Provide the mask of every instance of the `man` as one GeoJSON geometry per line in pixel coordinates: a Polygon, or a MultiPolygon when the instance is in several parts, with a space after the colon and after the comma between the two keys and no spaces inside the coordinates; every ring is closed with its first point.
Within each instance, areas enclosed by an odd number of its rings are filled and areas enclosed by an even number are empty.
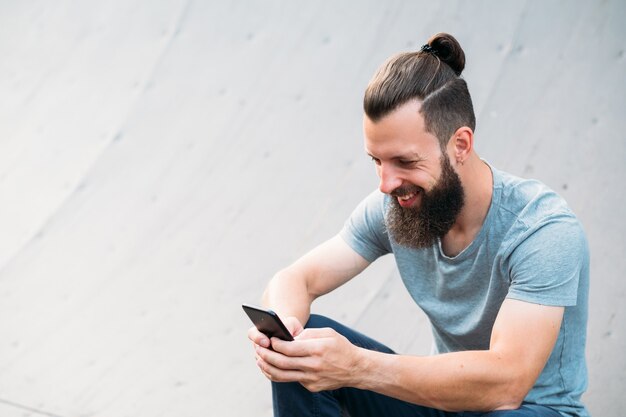
{"type": "Polygon", "coordinates": [[[270,340],[254,328],[249,329],[259,368],[272,382],[275,416],[340,416],[343,410],[354,416],[589,416],[579,399],[586,388],[585,348],[589,260],[586,239],[577,219],[560,197],[539,182],[520,179],[495,169],[479,158],[474,149],[475,116],[466,83],[460,76],[465,64],[464,54],[456,39],[447,34],[437,34],[419,52],[396,55],[386,62],[371,81],[364,96],[365,149],[375,163],[381,186],[358,206],[340,233],[274,276],[264,293],[263,303],[281,315],[296,341],[270,340]],[[436,354],[426,357],[398,355],[383,345],[329,319],[310,314],[310,303],[361,273],[374,259],[392,252],[407,290],[431,320],[436,354]]]}

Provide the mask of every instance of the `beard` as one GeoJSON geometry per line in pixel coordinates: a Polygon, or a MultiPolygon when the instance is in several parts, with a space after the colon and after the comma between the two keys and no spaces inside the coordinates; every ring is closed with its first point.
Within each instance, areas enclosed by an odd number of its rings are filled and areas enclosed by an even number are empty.
{"type": "Polygon", "coordinates": [[[387,229],[394,241],[400,245],[416,249],[426,248],[434,245],[437,240],[445,235],[452,227],[464,204],[464,191],[459,177],[450,164],[448,156],[444,153],[441,159],[442,172],[440,178],[430,191],[426,191],[417,186],[413,185],[399,187],[391,193],[392,197],[402,196],[411,193],[421,193],[421,201],[417,207],[402,208],[396,198],[392,198],[387,210],[385,217],[387,229]]]}

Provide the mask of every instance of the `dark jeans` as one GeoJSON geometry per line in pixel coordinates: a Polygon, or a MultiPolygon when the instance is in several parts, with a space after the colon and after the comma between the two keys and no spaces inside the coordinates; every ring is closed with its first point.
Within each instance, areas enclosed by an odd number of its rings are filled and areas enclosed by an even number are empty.
{"type": "MultiPolygon", "coordinates": [[[[302,417],[339,417],[343,415],[348,415],[352,417],[401,417],[405,416],[420,417],[561,417],[561,415],[551,408],[529,404],[525,404],[517,410],[496,411],[487,413],[477,412],[447,412],[409,403],[373,392],[354,388],[344,388],[316,393],[311,393],[298,383],[272,383],[272,392],[275,417],[297,416],[302,417]]],[[[305,327],[310,328],[330,327],[346,337],[354,344],[367,349],[390,353],[394,353],[391,349],[366,336],[323,316],[312,315],[305,327]]]]}

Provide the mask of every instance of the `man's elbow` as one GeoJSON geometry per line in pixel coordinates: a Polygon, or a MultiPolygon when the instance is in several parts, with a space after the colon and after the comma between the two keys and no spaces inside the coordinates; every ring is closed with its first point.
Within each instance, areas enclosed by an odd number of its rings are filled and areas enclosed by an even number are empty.
{"type": "Polygon", "coordinates": [[[510,372],[499,386],[498,393],[494,396],[498,399],[494,410],[514,410],[520,408],[527,395],[534,384],[536,378],[533,376],[523,372],[510,372]]]}

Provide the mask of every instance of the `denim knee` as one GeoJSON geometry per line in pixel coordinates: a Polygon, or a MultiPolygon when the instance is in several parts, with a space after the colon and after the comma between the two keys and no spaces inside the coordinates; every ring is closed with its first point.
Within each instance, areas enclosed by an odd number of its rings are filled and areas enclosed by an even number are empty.
{"type": "Polygon", "coordinates": [[[328,327],[335,328],[337,323],[333,320],[321,315],[315,314],[311,314],[307,322],[304,327],[307,328],[323,328],[328,327]]]}

